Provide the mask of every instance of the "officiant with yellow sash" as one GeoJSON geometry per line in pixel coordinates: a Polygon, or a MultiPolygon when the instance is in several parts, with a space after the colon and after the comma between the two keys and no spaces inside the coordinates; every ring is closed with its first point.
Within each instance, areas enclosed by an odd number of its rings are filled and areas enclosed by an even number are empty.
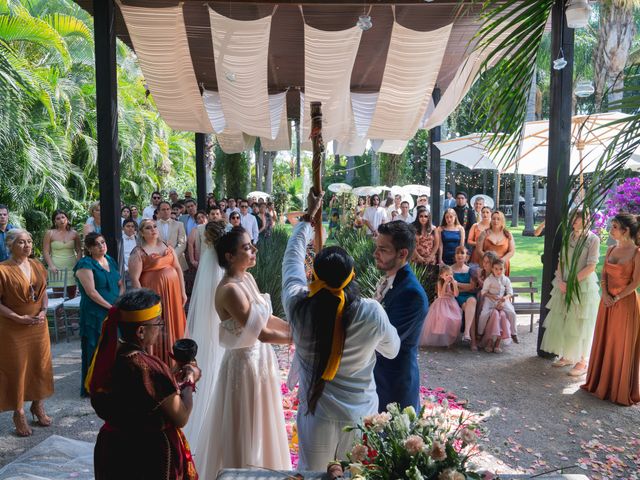
{"type": "Polygon", "coordinates": [[[192,397],[201,373],[196,366],[189,364],[173,374],[163,361],[147,352],[161,333],[163,321],[159,294],[147,289],[135,289],[126,293],[115,302],[103,324],[101,336],[84,385],[91,397],[91,403],[96,412],[105,422],[98,435],[94,455],[95,479],[102,480],[133,478],[195,479],[197,475],[188,445],[180,429],[187,423],[192,409],[192,397]]]}
{"type": "Polygon", "coordinates": [[[400,339],[381,305],[374,300],[361,298],[355,275],[353,258],[341,247],[326,247],[316,255],[313,265],[313,281],[308,285],[304,265],[306,249],[314,234],[310,220],[321,206],[322,196],[315,195],[312,190],[308,198],[308,213],[294,229],[287,246],[282,265],[282,289],[283,305],[291,326],[296,350],[289,380],[290,385],[299,382],[299,407],[297,421],[299,444],[299,470],[325,470],[328,462],[333,461],[336,451],[340,457],[352,447],[353,433],[343,431],[343,427],[359,422],[364,417],[378,412],[378,399],[373,373],[377,352],[387,358],[394,358],[400,349],[400,339]]]}

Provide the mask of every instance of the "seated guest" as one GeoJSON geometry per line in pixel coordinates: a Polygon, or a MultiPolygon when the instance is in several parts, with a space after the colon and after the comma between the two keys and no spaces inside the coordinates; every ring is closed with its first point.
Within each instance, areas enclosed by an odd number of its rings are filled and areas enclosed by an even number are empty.
{"type": "Polygon", "coordinates": [[[282,267],[283,305],[290,323],[296,349],[291,379],[295,381],[299,375],[299,412],[297,419],[300,461],[298,468],[302,470],[325,470],[328,462],[335,459],[336,451],[341,458],[354,442],[354,434],[345,432],[343,428],[362,421],[362,417],[377,413],[379,407],[373,371],[376,361],[376,352],[387,358],[394,358],[400,350],[400,340],[395,328],[391,324],[382,306],[374,300],[361,298],[357,283],[354,279],[354,260],[346,251],[336,246],[325,248],[318,253],[313,263],[314,280],[308,286],[305,271],[306,247],[313,237],[313,230],[309,221],[321,206],[322,198],[309,193],[309,212],[294,229],[287,246],[282,267]]]}
{"type": "Polygon", "coordinates": [[[93,232],[100,233],[101,231],[100,201],[91,204],[89,210],[90,216],[87,221],[83,227],[83,236],[85,236],[89,233],[93,232]]]}
{"type": "Polygon", "coordinates": [[[86,397],[87,393],[84,388],[84,383],[92,357],[98,344],[102,323],[108,311],[117,297],[124,292],[124,285],[121,280],[117,264],[114,259],[107,255],[107,246],[104,237],[94,231],[84,238],[85,256],[73,267],[81,294],[80,309],[80,330],[82,357],[81,376],[81,395],[86,397]]]}
{"type": "Polygon", "coordinates": [[[416,233],[416,247],[412,257],[412,261],[421,265],[435,265],[438,248],[435,232],[436,230],[431,223],[431,214],[423,207],[419,207],[416,214],[416,219],[413,223],[416,233]]]}
{"type": "Polygon", "coordinates": [[[465,263],[468,259],[468,253],[466,247],[460,246],[455,249],[455,262],[452,268],[454,278],[458,284],[459,295],[455,298],[464,313],[464,325],[463,342],[468,343],[470,342],[472,351],[476,351],[477,347],[475,335],[474,323],[477,303],[475,292],[477,288],[475,279],[471,274],[470,267],[465,263]]]}
{"type": "Polygon", "coordinates": [[[440,225],[436,230],[436,239],[438,251],[438,257],[440,260],[440,264],[453,265],[455,262],[455,254],[457,247],[465,245],[465,230],[459,223],[457,215],[453,209],[447,209],[444,213],[442,221],[440,225]]]}
{"type": "Polygon", "coordinates": [[[46,232],[43,241],[43,256],[49,267],[49,271],[54,274],[61,270],[67,270],[67,277],[66,281],[67,291],[63,293],[64,285],[64,280],[56,282],[49,281],[48,287],[52,287],[59,298],[66,293],[69,298],[75,298],[76,294],[76,285],[75,278],[71,273],[72,269],[82,256],[82,250],[80,238],[78,234],[71,226],[67,214],[61,210],[55,210],[52,217],[53,221],[52,229],[46,232]]]}
{"type": "Polygon", "coordinates": [[[90,392],[92,406],[105,423],[99,432],[94,451],[94,470],[96,480],[111,480],[133,478],[195,480],[197,475],[188,445],[180,429],[187,423],[192,410],[195,385],[202,373],[195,365],[187,364],[172,374],[167,365],[148,351],[162,333],[162,312],[159,295],[147,289],[137,289],[124,294],[111,309],[102,329],[101,341],[86,382],[86,388],[90,392]],[[123,341],[118,343],[118,330],[123,341]]]}
{"type": "Polygon", "coordinates": [[[467,241],[468,246],[472,253],[470,262],[479,265],[482,259],[480,252],[476,247],[477,242],[481,234],[489,228],[491,224],[491,209],[488,207],[482,207],[479,218],[481,219],[471,227],[467,241]]]}
{"type": "Polygon", "coordinates": [[[509,278],[504,275],[504,261],[497,259],[492,262],[492,274],[483,283],[482,293],[483,299],[483,307],[478,320],[478,331],[483,334],[483,341],[486,352],[502,353],[501,342],[510,337],[518,344],[516,325],[516,314],[512,303],[513,291],[509,278]]]}
{"type": "Polygon", "coordinates": [[[496,253],[497,257],[505,262],[505,275],[509,276],[510,272],[510,260],[515,253],[515,242],[511,233],[506,228],[506,222],[504,214],[499,211],[494,211],[491,216],[491,224],[489,228],[482,233],[478,239],[476,247],[479,250],[477,255],[481,256],[487,251],[492,251],[496,253]]]}
{"type": "Polygon", "coordinates": [[[49,334],[46,317],[48,299],[46,291],[47,285],[47,273],[40,262],[31,258],[33,243],[31,235],[25,230],[15,228],[7,231],[5,240],[9,258],[0,264],[0,335],[3,345],[0,352],[0,411],[13,410],[13,421],[17,435],[23,437],[30,436],[32,431],[25,417],[24,400],[31,401],[30,413],[37,419],[37,424],[45,427],[51,425],[52,419],[45,413],[43,400],[52,395],[54,390],[49,334]]]}
{"type": "Polygon", "coordinates": [[[437,287],[437,298],[430,307],[422,330],[420,341],[420,346],[444,346],[448,347],[454,344],[459,335],[462,321],[462,311],[455,298],[459,295],[458,285],[456,281],[453,277],[453,272],[450,266],[444,265],[440,269],[437,287]]]}

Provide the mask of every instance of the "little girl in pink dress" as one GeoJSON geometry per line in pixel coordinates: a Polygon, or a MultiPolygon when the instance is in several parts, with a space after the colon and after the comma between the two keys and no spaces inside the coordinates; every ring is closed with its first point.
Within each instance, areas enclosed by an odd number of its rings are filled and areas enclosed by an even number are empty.
{"type": "Polygon", "coordinates": [[[500,259],[495,259],[492,263],[492,275],[485,280],[482,288],[483,304],[478,323],[478,332],[484,335],[483,341],[485,345],[485,351],[489,352],[502,353],[501,342],[511,337],[511,331],[515,332],[516,314],[511,299],[513,291],[509,278],[504,275],[505,263],[500,259]]]}
{"type": "Polygon", "coordinates": [[[437,289],[437,298],[430,307],[426,318],[424,324],[420,340],[420,346],[451,346],[456,340],[460,333],[462,318],[462,311],[455,298],[459,293],[457,283],[453,277],[453,272],[451,266],[445,265],[440,268],[437,289]]]}

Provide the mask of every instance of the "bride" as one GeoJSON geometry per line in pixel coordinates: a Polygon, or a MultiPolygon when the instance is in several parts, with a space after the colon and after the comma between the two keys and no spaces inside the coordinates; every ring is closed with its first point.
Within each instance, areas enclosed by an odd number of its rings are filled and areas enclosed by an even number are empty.
{"type": "Polygon", "coordinates": [[[215,293],[225,271],[220,267],[214,245],[220,230],[224,230],[225,222],[221,219],[218,226],[213,222],[197,226],[200,237],[201,252],[187,319],[187,330],[190,337],[198,343],[197,361],[203,372],[189,422],[183,429],[191,447],[198,471],[201,471],[201,465],[205,465],[210,445],[213,417],[212,398],[224,349],[220,346],[219,337],[220,320],[215,309],[215,293]]]}
{"type": "MultiPolygon", "coordinates": [[[[270,343],[290,343],[290,333],[288,324],[272,314],[271,302],[268,294],[261,294],[253,277],[247,270],[255,265],[257,250],[245,230],[238,226],[225,234],[223,224],[213,222],[207,225],[206,239],[209,244],[214,244],[220,266],[210,265],[204,268],[215,271],[226,269],[212,300],[216,306],[199,318],[209,318],[214,310],[222,320],[219,327],[219,344],[225,349],[218,371],[213,396],[199,388],[198,396],[202,403],[208,403],[206,416],[191,419],[194,429],[200,429],[193,451],[200,478],[215,478],[220,469],[259,467],[281,470],[291,470],[291,465],[280,390],[280,374],[277,359],[270,343]]],[[[212,365],[200,363],[205,376],[209,376],[212,365]]],[[[203,258],[200,262],[198,276],[202,267],[211,260],[203,258]]]]}

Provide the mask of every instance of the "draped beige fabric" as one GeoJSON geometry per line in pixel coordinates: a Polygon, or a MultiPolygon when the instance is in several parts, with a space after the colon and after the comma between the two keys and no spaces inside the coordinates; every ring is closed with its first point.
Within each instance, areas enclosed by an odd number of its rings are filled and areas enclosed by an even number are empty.
{"type": "Polygon", "coordinates": [[[157,8],[135,7],[118,4],[124,19],[137,55],[147,85],[157,107],[165,122],[173,129],[206,133],[212,133],[213,129],[207,115],[197,82],[191,58],[184,21],[182,6],[157,8]]]}
{"type": "Polygon", "coordinates": [[[217,135],[218,142],[223,151],[228,154],[237,153],[241,153],[248,150],[251,150],[254,146],[256,137],[251,136],[241,132],[235,131],[225,131],[217,135]]]}
{"type": "Polygon", "coordinates": [[[408,29],[395,22],[393,28],[383,79],[376,105],[376,109],[368,133],[369,138],[380,139],[410,140],[415,134],[431,99],[431,94],[436,82],[453,24],[428,32],[420,32],[408,29]]]}
{"type": "Polygon", "coordinates": [[[214,58],[218,89],[227,127],[231,130],[240,131],[250,135],[273,139],[277,136],[279,125],[272,129],[271,124],[268,93],[268,58],[271,21],[272,17],[268,16],[257,20],[245,21],[236,20],[220,15],[209,7],[209,13],[214,51],[214,58]]]}
{"type": "Polygon", "coordinates": [[[286,92],[270,95],[269,98],[271,122],[271,127],[276,126],[276,130],[277,134],[276,138],[272,140],[267,138],[261,137],[261,144],[264,151],[271,151],[290,150],[291,146],[290,127],[287,117],[286,98],[286,92]]]}
{"type": "Polygon", "coordinates": [[[349,29],[340,31],[322,31],[305,24],[304,29],[305,53],[305,81],[304,108],[301,108],[302,119],[301,139],[306,142],[310,134],[311,119],[309,115],[303,112],[310,112],[310,103],[316,101],[322,102],[323,125],[322,134],[325,142],[344,136],[351,128],[353,122],[350,98],[350,82],[352,70],[360,42],[362,31],[359,27],[355,26],[349,29]]]}

